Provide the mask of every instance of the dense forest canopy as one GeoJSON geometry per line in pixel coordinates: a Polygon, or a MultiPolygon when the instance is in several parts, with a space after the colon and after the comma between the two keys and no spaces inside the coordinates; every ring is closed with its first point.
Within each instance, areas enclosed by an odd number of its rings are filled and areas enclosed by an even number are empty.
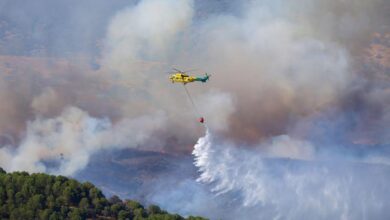
{"type": "Polygon", "coordinates": [[[0,219],[48,219],[52,220],[69,219],[130,219],[139,220],[143,219],[154,220],[182,220],[186,219],[191,220],[202,220],[205,218],[197,217],[191,217],[185,218],[177,214],[171,214],[163,210],[159,207],[155,205],[151,205],[146,208],[136,201],[130,200],[122,200],[116,196],[106,199],[102,192],[91,183],[87,182],[81,183],[73,179],[62,176],[54,176],[41,173],[34,174],[30,174],[26,172],[19,172],[7,173],[0,167],[0,219]]]}

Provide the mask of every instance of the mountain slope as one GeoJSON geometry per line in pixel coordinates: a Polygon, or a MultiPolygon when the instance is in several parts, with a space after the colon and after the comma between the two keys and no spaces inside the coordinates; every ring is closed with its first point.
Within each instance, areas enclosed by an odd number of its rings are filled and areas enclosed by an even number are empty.
{"type": "MultiPolygon", "coordinates": [[[[81,183],[73,179],[61,176],[55,176],[38,173],[29,175],[27,172],[21,172],[7,173],[0,167],[0,218],[3,219],[98,219],[151,219],[156,220],[160,219],[169,220],[180,220],[185,218],[179,215],[168,213],[157,206],[151,205],[145,209],[140,203],[130,200],[121,201],[116,195],[107,200],[99,189],[89,182],[81,183]]],[[[195,220],[200,220],[204,218],[191,216],[186,219],[195,220]]]]}

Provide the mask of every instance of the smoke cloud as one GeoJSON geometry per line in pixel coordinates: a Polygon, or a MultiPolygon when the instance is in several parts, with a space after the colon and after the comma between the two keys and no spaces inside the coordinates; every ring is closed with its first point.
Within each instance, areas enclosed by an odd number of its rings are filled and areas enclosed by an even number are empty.
{"type": "MultiPolygon", "coordinates": [[[[147,0],[134,3],[123,9],[122,3],[108,8],[102,1],[97,4],[105,16],[90,15],[89,20],[105,20],[106,27],[89,28],[88,36],[95,36],[99,51],[92,56],[87,52],[77,52],[79,59],[59,59],[2,57],[2,70],[13,73],[2,77],[2,100],[8,104],[4,108],[0,130],[3,136],[12,136],[18,143],[27,121],[33,121],[39,115],[49,118],[59,115],[66,106],[76,106],[96,117],[109,117],[114,123],[122,118],[136,117],[159,110],[165,112],[169,122],[161,135],[162,143],[175,136],[180,137],[180,141],[172,146],[168,142],[166,150],[178,152],[190,152],[192,144],[201,133],[199,126],[191,122],[195,117],[182,89],[167,82],[165,73],[172,67],[200,68],[212,74],[211,81],[205,85],[188,85],[202,114],[209,123],[209,127],[230,139],[251,144],[270,137],[291,133],[303,139],[307,138],[302,121],[332,112],[337,115],[356,115],[349,118],[350,126],[344,130],[351,143],[366,143],[385,144],[389,140],[384,128],[388,119],[387,110],[386,74],[377,70],[377,58],[363,59],[367,49],[371,49],[370,40],[374,31],[383,32],[387,26],[387,14],[381,12],[388,6],[382,1],[358,4],[352,2],[342,3],[320,1],[316,2],[296,1],[301,4],[262,1],[231,3],[223,2],[220,11],[209,8],[215,4],[198,1],[159,1],[147,0]],[[201,11],[208,8],[209,12],[205,14],[201,11]],[[325,13],[324,17],[314,15],[325,13]]],[[[65,10],[63,14],[84,20],[81,12],[86,5],[78,5],[77,13],[65,10]]],[[[5,18],[13,18],[17,9],[11,4],[5,18]]],[[[32,24],[16,20],[17,28],[24,29],[32,24]]],[[[7,40],[8,47],[30,49],[7,40]]],[[[83,41],[91,40],[78,31],[77,40],[83,41]]],[[[64,46],[53,43],[50,47],[60,50],[64,46]]],[[[44,29],[49,33],[55,32],[57,27],[44,29]]],[[[85,22],[77,23],[77,29],[84,28],[85,22]]],[[[306,129],[313,129],[308,121],[306,129]]],[[[11,26],[9,21],[5,27],[11,26]]],[[[9,138],[3,138],[6,143],[9,138]]]]}
{"type": "Polygon", "coordinates": [[[139,2],[136,6],[125,9],[117,13],[110,23],[107,34],[106,45],[106,58],[107,65],[114,69],[127,73],[134,70],[130,67],[134,62],[144,60],[149,61],[164,61],[165,55],[168,55],[179,34],[188,26],[190,25],[193,13],[193,0],[178,1],[180,2],[169,0],[165,1],[149,0],[139,2]]]}
{"type": "Polygon", "coordinates": [[[255,217],[300,219],[304,218],[325,219],[382,219],[387,217],[387,189],[390,134],[389,65],[390,49],[389,2],[384,0],[360,1],[297,0],[293,1],[234,1],[166,0],[116,1],[54,2],[47,0],[40,0],[33,3],[16,1],[0,3],[0,165],[9,171],[16,170],[72,175],[85,168],[93,155],[102,150],[137,148],[179,154],[189,154],[199,136],[203,135],[203,127],[196,122],[197,117],[204,116],[211,133],[200,139],[193,152],[196,166],[200,171],[199,183],[190,171],[178,187],[169,188],[173,183],[167,178],[180,179],[179,174],[161,179],[154,189],[167,189],[166,194],[154,191],[155,195],[148,194],[148,199],[174,211],[234,219],[255,217]],[[196,70],[194,76],[204,71],[211,73],[211,80],[205,84],[187,84],[192,95],[200,113],[194,110],[180,85],[169,83],[167,73],[172,67],[196,70]],[[195,206],[187,207],[172,206],[165,198],[169,198],[179,204],[192,200],[195,206]],[[234,213],[223,214],[234,207],[238,208],[234,213]],[[215,211],[209,211],[209,207],[215,207],[215,211]]]}
{"type": "Polygon", "coordinates": [[[150,137],[154,132],[162,127],[164,122],[164,116],[159,114],[130,119],[124,119],[114,125],[106,118],[94,118],[90,116],[86,112],[74,107],[70,107],[65,109],[61,115],[55,118],[47,119],[38,118],[33,121],[28,123],[25,136],[19,147],[7,146],[1,149],[1,157],[0,166],[8,170],[13,171],[23,170],[30,172],[42,172],[66,175],[72,175],[77,171],[83,169],[88,163],[90,157],[97,151],[108,148],[126,148],[131,147],[135,148],[142,144],[152,143],[150,137]]]}

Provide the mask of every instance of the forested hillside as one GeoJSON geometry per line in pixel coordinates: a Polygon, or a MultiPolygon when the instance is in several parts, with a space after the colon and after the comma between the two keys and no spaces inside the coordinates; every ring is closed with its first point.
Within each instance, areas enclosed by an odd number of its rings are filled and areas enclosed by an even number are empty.
{"type": "Polygon", "coordinates": [[[183,219],[194,220],[200,220],[205,219],[200,217],[191,217],[185,218],[179,215],[168,213],[157,206],[151,205],[145,208],[138,202],[131,200],[122,201],[119,197],[114,196],[109,199],[105,198],[101,191],[89,182],[81,183],[73,179],[62,176],[55,176],[44,174],[30,174],[23,172],[6,173],[3,169],[0,168],[0,219],[48,219],[52,220],[69,219],[137,219],[160,220],[158,219],[171,220],[179,220],[183,219]]]}

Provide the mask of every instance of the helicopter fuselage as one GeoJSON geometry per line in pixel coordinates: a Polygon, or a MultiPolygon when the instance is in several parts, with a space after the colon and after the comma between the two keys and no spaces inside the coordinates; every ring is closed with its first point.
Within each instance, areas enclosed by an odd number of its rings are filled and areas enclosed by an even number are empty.
{"type": "Polygon", "coordinates": [[[173,83],[178,82],[176,83],[181,83],[185,84],[190,83],[196,81],[206,82],[209,78],[209,76],[207,75],[204,77],[198,77],[190,76],[186,74],[182,73],[176,73],[172,75],[171,74],[170,79],[172,82],[173,83]]]}
{"type": "Polygon", "coordinates": [[[173,83],[177,82],[178,83],[184,83],[184,84],[196,81],[196,77],[190,76],[186,74],[178,73],[176,73],[172,75],[171,74],[170,79],[172,82],[173,83]]]}

